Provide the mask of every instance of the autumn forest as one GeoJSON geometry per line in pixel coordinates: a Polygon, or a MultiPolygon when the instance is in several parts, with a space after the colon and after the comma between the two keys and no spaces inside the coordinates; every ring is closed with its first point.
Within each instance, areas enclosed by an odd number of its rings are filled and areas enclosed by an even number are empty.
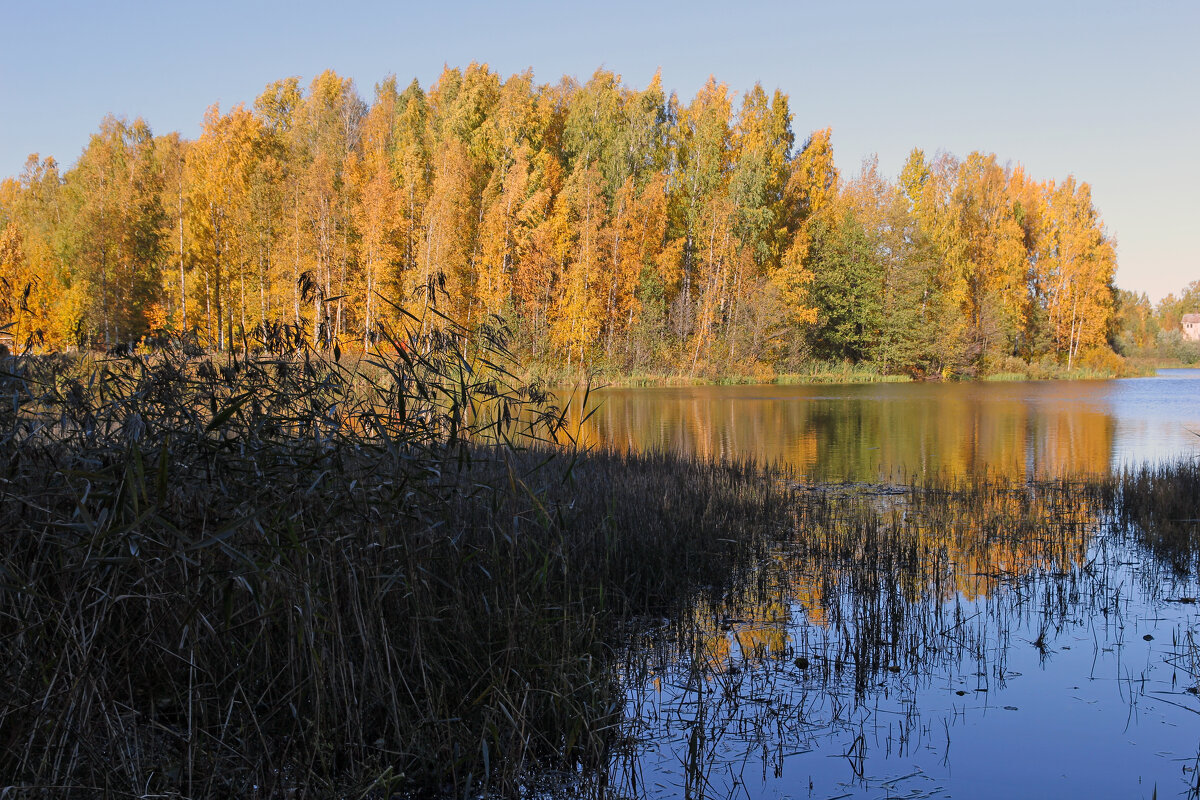
{"type": "Polygon", "coordinates": [[[112,348],[159,329],[192,330],[212,349],[238,347],[272,324],[298,324],[314,342],[367,345],[404,313],[472,325],[495,316],[506,321],[522,359],[570,371],[770,375],[818,361],[866,363],[884,373],[949,377],[1006,371],[1015,362],[1072,365],[1113,360],[1116,252],[1084,181],[1037,179],[985,152],[959,157],[913,150],[894,180],[869,161],[852,169],[836,166],[832,131],[795,132],[788,95],[757,86],[740,97],[712,78],[688,103],[665,91],[658,75],[642,90],[630,88],[614,73],[599,69],[587,82],[536,83],[530,71],[503,79],[485,65],[446,69],[430,88],[382,81],[367,104],[350,80],[325,71],[304,88],[296,77],[271,83],[250,107],[208,108],[198,139],[153,134],[146,122],[106,117],[73,167],[63,173],[52,158],[30,157],[23,174],[0,185],[0,320],[20,345],[112,348]]]}

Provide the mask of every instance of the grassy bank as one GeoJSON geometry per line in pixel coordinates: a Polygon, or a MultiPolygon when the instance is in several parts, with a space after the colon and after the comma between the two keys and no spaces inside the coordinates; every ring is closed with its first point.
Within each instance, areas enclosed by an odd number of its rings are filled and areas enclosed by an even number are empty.
{"type": "Polygon", "coordinates": [[[1106,380],[1118,378],[1149,377],[1155,374],[1157,365],[1124,361],[1119,368],[1109,368],[1085,366],[1068,368],[1058,365],[1051,367],[1040,365],[1031,365],[1023,369],[986,373],[981,380],[992,382],[1042,380],[1106,380]]]}
{"type": "Polygon", "coordinates": [[[1136,355],[1125,358],[1131,367],[1145,374],[1152,374],[1159,369],[1174,369],[1195,368],[1197,365],[1195,361],[1185,361],[1177,357],[1146,355],[1136,355]]]}
{"type": "Polygon", "coordinates": [[[592,371],[568,370],[559,365],[534,365],[525,372],[529,380],[536,380],[552,386],[578,386],[586,384],[620,387],[653,387],[754,384],[837,384],[902,383],[916,380],[959,381],[1094,380],[1152,376],[1158,367],[1173,365],[1144,360],[1125,359],[1109,354],[1111,358],[1096,357],[1070,368],[1053,360],[1030,362],[1015,358],[1006,359],[977,374],[947,370],[943,373],[915,377],[911,375],[889,372],[878,365],[862,362],[814,362],[800,371],[780,373],[767,365],[759,365],[756,369],[714,370],[691,372],[623,372],[619,370],[600,368],[592,371]]]}
{"type": "Polygon", "coordinates": [[[528,378],[554,386],[578,386],[586,384],[620,387],[649,387],[784,384],[851,384],[912,381],[911,376],[889,374],[869,364],[855,364],[848,362],[817,362],[804,372],[778,373],[767,365],[751,370],[692,372],[635,372],[629,373],[607,369],[600,369],[590,372],[568,371],[550,366],[535,366],[527,371],[528,378]]]}

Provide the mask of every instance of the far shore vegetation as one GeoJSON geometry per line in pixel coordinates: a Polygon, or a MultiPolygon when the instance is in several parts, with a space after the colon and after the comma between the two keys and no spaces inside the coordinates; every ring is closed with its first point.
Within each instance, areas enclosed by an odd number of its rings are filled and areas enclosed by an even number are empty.
{"type": "Polygon", "coordinates": [[[598,387],[667,387],[674,386],[775,384],[779,385],[830,384],[906,383],[916,381],[951,381],[974,380],[993,381],[1068,380],[1093,380],[1153,376],[1157,370],[1192,366],[1196,363],[1151,354],[1133,358],[1123,358],[1102,350],[1069,369],[1051,359],[1031,363],[1015,358],[1007,359],[997,367],[998,371],[975,375],[947,371],[937,375],[915,375],[884,372],[878,365],[867,363],[813,361],[803,372],[779,373],[763,365],[751,373],[624,373],[601,369],[588,372],[568,372],[546,365],[532,367],[527,373],[555,387],[591,385],[598,387]]]}
{"type": "MultiPolygon", "coordinates": [[[[0,772],[13,797],[400,797],[527,796],[566,785],[577,795],[603,796],[610,763],[630,744],[624,723],[622,649],[629,637],[670,626],[700,599],[716,601],[785,539],[869,583],[884,575],[910,589],[926,579],[911,570],[951,543],[976,559],[996,546],[1015,550],[1005,563],[1071,555],[1099,509],[1177,571],[1196,570],[1200,465],[1194,460],[1119,473],[1012,482],[999,477],[930,476],[899,490],[924,522],[863,499],[854,487],[817,487],[789,473],[748,463],[698,461],[664,454],[617,454],[574,447],[568,413],[539,385],[515,378],[505,330],[486,326],[468,332],[443,318],[423,319],[394,335],[385,328],[365,356],[313,348],[304,329],[284,327],[236,352],[211,353],[190,337],[165,337],[151,354],[6,356],[0,364],[0,615],[0,772]],[[1030,531],[1040,551],[1024,555],[1021,533],[1030,531]]],[[[892,662],[878,652],[855,668],[881,670],[892,662]]],[[[590,405],[585,390],[568,402],[590,405]]]]}
{"type": "Polygon", "coordinates": [[[23,174],[0,181],[0,318],[13,352],[123,348],[162,330],[191,331],[201,347],[225,352],[282,324],[302,329],[314,345],[369,348],[380,332],[439,292],[441,313],[465,325],[503,318],[518,358],[548,380],[572,382],[593,373],[612,384],[1074,377],[1141,373],[1123,357],[1195,362],[1196,348],[1179,337],[1179,315],[1200,310],[1197,283],[1152,310],[1146,298],[1113,287],[1118,254],[1083,176],[1035,176],[984,151],[960,156],[913,149],[898,176],[882,175],[876,162],[837,164],[832,130],[795,131],[792,99],[758,85],[740,96],[713,78],[690,99],[668,91],[657,76],[640,89],[602,68],[587,79],[538,83],[530,71],[506,77],[481,64],[447,68],[431,87],[385,78],[364,96],[353,82],[327,70],[305,87],[294,77],[269,83],[250,107],[208,108],[198,139],[154,132],[144,120],[106,117],[74,163],[31,154],[23,174]]]}

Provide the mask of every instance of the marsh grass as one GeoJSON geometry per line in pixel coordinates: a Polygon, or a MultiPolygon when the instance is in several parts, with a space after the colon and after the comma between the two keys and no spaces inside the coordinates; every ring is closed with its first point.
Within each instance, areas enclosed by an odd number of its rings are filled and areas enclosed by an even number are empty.
{"type": "Polygon", "coordinates": [[[1114,497],[1114,508],[1123,526],[1134,533],[1158,558],[1172,565],[1179,574],[1195,574],[1200,571],[1200,460],[1194,457],[1161,464],[1145,464],[1124,469],[1112,482],[1110,492],[1114,497]]]}
{"type": "Polygon", "coordinates": [[[500,330],[456,330],[444,327],[384,341],[361,359],[311,349],[297,330],[280,328],[231,355],[207,355],[186,340],[168,339],[151,354],[92,359],[23,356],[5,362],[0,410],[0,665],[0,772],[12,796],[293,796],[516,793],[549,773],[572,779],[601,773],[623,709],[607,660],[619,618],[662,612],[698,585],[718,586],[754,556],[755,531],[783,530],[784,491],[766,472],[748,466],[688,464],[663,456],[625,457],[546,447],[563,439],[566,410],[552,405],[542,389],[513,379],[500,330]]]}
{"type": "MultiPolygon", "coordinates": [[[[787,474],[742,463],[712,464],[660,454],[622,455],[574,448],[569,414],[540,385],[515,378],[503,331],[412,319],[408,330],[359,355],[312,349],[295,328],[272,328],[234,354],[208,355],[186,339],[167,338],[153,352],[100,358],[20,357],[4,361],[0,384],[0,773],[11,797],[511,796],[546,790],[548,780],[591,795],[636,790],[620,777],[622,758],[647,730],[626,713],[630,683],[683,652],[695,689],[719,685],[725,706],[697,705],[714,720],[769,690],[746,665],[768,660],[793,680],[797,671],[860,696],[879,677],[918,674],[935,658],[981,652],[986,636],[921,598],[986,597],[1025,575],[1044,575],[1041,612],[1050,626],[1072,589],[1100,508],[1195,560],[1195,463],[1104,478],[1013,484],[997,478],[933,479],[908,487],[810,486],[787,474]],[[795,600],[823,622],[800,641],[787,640],[784,605],[795,600]]],[[[694,779],[702,782],[713,735],[696,728],[694,779]]],[[[779,702],[757,704],[764,724],[779,717],[779,702]]]]}

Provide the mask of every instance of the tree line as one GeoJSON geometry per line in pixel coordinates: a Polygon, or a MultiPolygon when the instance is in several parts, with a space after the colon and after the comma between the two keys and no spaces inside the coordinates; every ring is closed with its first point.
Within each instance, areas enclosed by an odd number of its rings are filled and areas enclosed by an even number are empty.
{"type": "Polygon", "coordinates": [[[1123,355],[1136,356],[1149,356],[1161,359],[1171,359],[1190,364],[1200,363],[1200,342],[1186,340],[1183,334],[1182,323],[1185,314],[1200,313],[1200,279],[1190,283],[1177,293],[1170,293],[1156,304],[1152,304],[1146,294],[1122,289],[1118,290],[1116,312],[1116,335],[1113,343],[1116,351],[1123,355]]]}
{"type": "Polygon", "coordinates": [[[566,368],[703,373],[796,369],[817,360],[867,362],[886,372],[950,375],[1002,370],[1012,360],[1050,360],[1068,367],[1094,352],[1108,353],[1115,334],[1115,249],[1083,181],[1039,181],[983,152],[964,158],[913,149],[897,179],[887,178],[872,159],[847,176],[835,164],[829,128],[797,140],[788,95],[756,86],[739,97],[713,78],[687,103],[664,91],[658,74],[640,91],[602,68],[588,80],[538,84],[529,70],[504,79],[484,65],[445,69],[431,88],[382,81],[367,104],[351,81],[327,70],[304,89],[296,77],[270,83],[251,107],[208,108],[198,139],[154,135],[145,121],[106,117],[74,166],[63,172],[52,158],[30,157],[22,174],[0,183],[0,320],[16,338],[50,346],[112,347],[161,328],[192,329],[212,348],[235,348],[263,326],[292,322],[320,342],[373,342],[381,327],[428,306],[467,326],[497,315],[507,322],[523,357],[566,368]]]}

